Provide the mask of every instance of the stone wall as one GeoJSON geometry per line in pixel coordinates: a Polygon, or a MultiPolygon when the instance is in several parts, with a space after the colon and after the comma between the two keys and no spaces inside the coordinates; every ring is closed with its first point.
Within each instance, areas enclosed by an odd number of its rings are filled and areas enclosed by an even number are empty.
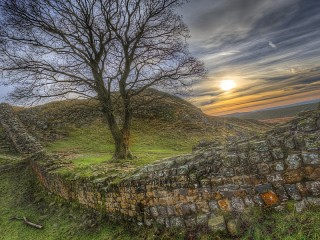
{"type": "MultiPolygon", "coordinates": [[[[34,172],[44,187],[66,199],[76,201],[86,206],[105,212],[112,219],[125,219],[147,225],[159,224],[168,227],[191,227],[197,225],[205,225],[214,230],[225,228],[225,220],[223,216],[229,212],[242,212],[247,208],[255,206],[266,207],[279,207],[288,200],[295,200],[297,212],[301,210],[308,204],[320,204],[320,111],[305,112],[287,124],[278,126],[261,137],[245,141],[202,149],[192,154],[163,160],[155,164],[145,166],[117,184],[111,184],[107,177],[91,180],[68,180],[52,170],[57,163],[53,158],[40,151],[28,158],[34,172]]],[[[1,122],[7,130],[17,149],[24,149],[20,144],[20,138],[30,140],[27,145],[34,143],[33,139],[26,136],[23,126],[19,125],[19,132],[15,127],[19,121],[9,109],[7,105],[0,105],[1,122]]]]}
{"type": "Polygon", "coordinates": [[[1,103],[0,106],[0,123],[8,136],[11,140],[13,143],[15,148],[21,153],[27,154],[30,153],[34,153],[40,151],[44,150],[43,149],[41,145],[33,136],[28,133],[26,129],[21,122],[16,116],[13,111],[11,106],[10,105],[5,103],[1,103]]]}

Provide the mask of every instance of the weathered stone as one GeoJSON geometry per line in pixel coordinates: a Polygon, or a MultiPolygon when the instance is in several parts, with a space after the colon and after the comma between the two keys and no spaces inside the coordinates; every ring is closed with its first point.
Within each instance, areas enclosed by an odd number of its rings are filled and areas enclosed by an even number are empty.
{"type": "Polygon", "coordinates": [[[261,162],[261,160],[260,155],[256,152],[250,151],[249,155],[249,159],[251,163],[257,163],[261,162]]]}
{"type": "Polygon", "coordinates": [[[198,210],[196,210],[196,206],[193,202],[192,204],[183,204],[180,206],[182,214],[185,215],[189,215],[194,213],[198,210]]]}
{"type": "Polygon", "coordinates": [[[283,179],[281,173],[275,173],[267,175],[267,181],[272,183],[275,182],[283,181],[283,179]]]}
{"type": "Polygon", "coordinates": [[[260,152],[265,152],[269,150],[269,147],[267,141],[255,141],[257,142],[252,142],[251,145],[252,145],[254,150],[260,152]]]}
{"type": "Polygon", "coordinates": [[[295,184],[287,184],[285,185],[284,185],[287,192],[290,198],[294,200],[301,200],[302,198],[300,193],[295,184]]]}
{"type": "Polygon", "coordinates": [[[243,152],[247,152],[248,151],[250,146],[248,142],[246,141],[244,142],[238,143],[237,149],[239,150],[237,151],[243,152]]]}
{"type": "Polygon", "coordinates": [[[152,217],[157,218],[159,215],[158,211],[156,207],[152,207],[150,208],[150,212],[152,216],[152,217]]]}
{"type": "Polygon", "coordinates": [[[272,149],[272,155],[275,160],[279,160],[284,158],[284,154],[281,148],[276,148],[272,149]]]}
{"type": "Polygon", "coordinates": [[[221,199],[223,200],[219,200],[218,203],[219,206],[221,210],[227,211],[231,211],[231,208],[230,203],[228,199],[221,199]]]}
{"type": "Polygon", "coordinates": [[[296,169],[298,169],[301,165],[301,158],[299,154],[293,154],[289,155],[285,161],[287,165],[289,170],[296,169]]]}
{"type": "Polygon", "coordinates": [[[245,168],[248,164],[248,154],[244,152],[241,152],[237,155],[239,156],[239,160],[240,166],[245,166],[245,168]]]}
{"type": "Polygon", "coordinates": [[[306,149],[306,150],[311,151],[319,151],[320,149],[320,138],[319,133],[315,133],[317,134],[311,134],[307,136],[304,137],[304,141],[306,149]]]}
{"type": "Polygon", "coordinates": [[[307,199],[306,200],[309,205],[314,206],[320,206],[320,198],[311,197],[307,197],[307,199]]]}
{"type": "Polygon", "coordinates": [[[276,162],[271,164],[271,169],[274,171],[283,171],[284,169],[284,163],[282,162],[276,162]]]}
{"type": "Polygon", "coordinates": [[[244,196],[244,202],[247,207],[253,207],[254,205],[254,203],[251,197],[250,196],[246,196],[245,198],[244,196]]]}
{"type": "Polygon", "coordinates": [[[203,213],[209,213],[210,211],[210,209],[208,203],[205,201],[200,201],[195,205],[197,205],[197,209],[198,209],[203,213]]]}
{"type": "Polygon", "coordinates": [[[271,191],[272,189],[272,185],[269,183],[265,184],[264,184],[256,186],[256,188],[257,192],[261,194],[267,192],[271,191]]]}
{"type": "Polygon", "coordinates": [[[168,206],[167,209],[168,216],[171,216],[176,215],[176,214],[175,210],[173,206],[168,206]]]}
{"type": "Polygon", "coordinates": [[[275,183],[274,182],[273,187],[274,190],[281,202],[285,202],[285,201],[289,200],[289,196],[288,196],[286,191],[284,187],[281,183],[275,183]]]}
{"type": "Polygon", "coordinates": [[[303,211],[307,208],[307,204],[305,200],[304,200],[297,202],[294,204],[295,210],[296,212],[301,213],[303,211]]]}
{"type": "Polygon", "coordinates": [[[234,169],[232,168],[222,168],[222,174],[227,177],[233,177],[234,175],[234,169]]]}
{"type": "Polygon", "coordinates": [[[260,152],[259,155],[260,153],[260,158],[262,162],[269,162],[273,160],[271,155],[269,151],[264,151],[266,152],[260,152]]]}
{"type": "Polygon", "coordinates": [[[223,160],[223,162],[224,166],[228,168],[237,166],[239,164],[238,157],[236,154],[228,154],[223,160]]]}
{"type": "Polygon", "coordinates": [[[259,163],[261,164],[257,164],[257,167],[260,174],[268,174],[269,172],[269,165],[265,163],[259,163]]]}
{"type": "Polygon", "coordinates": [[[283,174],[283,179],[284,177],[285,182],[290,183],[294,183],[299,182],[301,181],[303,177],[303,172],[302,174],[301,170],[297,169],[298,170],[294,170],[288,171],[283,174]]]}
{"type": "Polygon", "coordinates": [[[261,195],[256,195],[253,197],[253,201],[256,205],[261,206],[265,205],[264,204],[264,203],[261,197],[259,196],[261,195]]]}
{"type": "Polygon", "coordinates": [[[166,221],[166,219],[162,217],[157,217],[156,219],[155,217],[155,222],[160,225],[165,225],[166,221]]]}
{"type": "Polygon", "coordinates": [[[320,177],[320,167],[314,168],[316,167],[308,166],[304,168],[304,177],[308,180],[318,180],[320,177]]]}
{"type": "Polygon", "coordinates": [[[144,220],[144,224],[147,226],[151,226],[153,222],[153,219],[151,219],[145,218],[144,220]]]}
{"type": "Polygon", "coordinates": [[[189,170],[188,167],[189,166],[184,165],[186,166],[181,166],[178,168],[177,169],[177,173],[178,175],[182,175],[187,174],[189,170]]]}
{"type": "Polygon", "coordinates": [[[299,122],[297,126],[298,128],[298,130],[307,132],[312,131],[317,129],[317,127],[315,119],[311,118],[306,118],[308,119],[304,119],[299,122]]]}
{"type": "Polygon", "coordinates": [[[207,225],[208,221],[208,215],[204,214],[200,214],[202,215],[198,215],[196,219],[197,225],[207,225]]]}
{"type": "Polygon", "coordinates": [[[240,212],[244,210],[245,209],[245,205],[242,199],[243,198],[237,197],[233,197],[231,200],[231,207],[233,211],[240,212]]]}
{"type": "Polygon", "coordinates": [[[235,219],[232,219],[227,222],[227,229],[229,233],[233,236],[237,236],[240,235],[240,224],[239,220],[235,219]]]}
{"type": "Polygon", "coordinates": [[[309,192],[314,196],[320,196],[320,181],[308,181],[310,182],[306,182],[306,186],[309,192]]]}
{"type": "Polygon", "coordinates": [[[295,145],[294,138],[292,137],[286,137],[284,141],[284,144],[286,148],[291,149],[295,149],[295,145]]]}
{"type": "Polygon", "coordinates": [[[304,197],[308,195],[309,193],[307,187],[306,189],[306,185],[305,187],[302,183],[297,183],[296,186],[299,191],[301,195],[302,196],[304,197]]]}
{"type": "Polygon", "coordinates": [[[315,153],[302,153],[303,162],[306,164],[314,165],[319,164],[320,164],[320,158],[319,154],[315,153]]]}
{"type": "Polygon", "coordinates": [[[161,216],[167,216],[167,208],[163,206],[158,206],[157,209],[158,214],[161,216]]]}
{"type": "Polygon", "coordinates": [[[268,138],[269,144],[273,147],[277,147],[281,145],[281,140],[280,142],[278,138],[277,137],[277,136],[272,135],[268,135],[267,140],[268,138]]]}
{"type": "Polygon", "coordinates": [[[219,208],[219,206],[217,202],[218,201],[212,200],[210,202],[209,200],[209,204],[208,202],[211,211],[217,211],[219,208]]]}
{"type": "Polygon", "coordinates": [[[304,134],[300,133],[295,133],[294,135],[294,139],[295,145],[296,145],[298,149],[303,150],[305,147],[304,134]]]}
{"type": "Polygon", "coordinates": [[[182,227],[184,226],[184,222],[182,218],[180,217],[173,217],[170,219],[170,223],[172,227],[182,227]]]}
{"type": "Polygon", "coordinates": [[[272,191],[267,191],[269,192],[262,193],[261,196],[265,204],[265,205],[269,206],[276,205],[279,201],[279,199],[277,195],[272,191]]]}
{"type": "Polygon", "coordinates": [[[185,218],[184,224],[185,222],[186,227],[191,228],[195,226],[196,224],[196,218],[194,217],[189,217],[185,218]]]}
{"type": "Polygon", "coordinates": [[[216,216],[214,215],[210,217],[209,216],[208,225],[209,230],[214,231],[224,231],[226,230],[226,226],[224,217],[222,216],[216,216]]]}

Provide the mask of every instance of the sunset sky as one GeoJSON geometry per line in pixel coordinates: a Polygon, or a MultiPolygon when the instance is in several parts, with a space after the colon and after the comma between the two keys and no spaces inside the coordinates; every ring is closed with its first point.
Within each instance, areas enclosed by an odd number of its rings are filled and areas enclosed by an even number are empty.
{"type": "Polygon", "coordinates": [[[190,100],[208,114],[219,115],[237,112],[250,111],[312,100],[320,99],[320,0],[315,0],[194,0],[184,7],[182,11],[183,16],[191,31],[190,48],[192,53],[204,61],[209,71],[208,79],[195,84],[193,96],[190,100]],[[222,80],[232,80],[236,86],[231,90],[226,92],[220,88],[222,80]]]}
{"type": "MultiPolygon", "coordinates": [[[[312,101],[320,98],[320,0],[192,0],[180,10],[186,24],[190,27],[191,35],[189,42],[192,54],[204,61],[209,72],[208,78],[194,84],[192,97],[188,99],[206,113],[212,115],[222,115],[237,112],[251,111],[302,102],[312,101]],[[233,86],[224,86],[220,84],[229,84],[233,86]]],[[[0,87],[0,99],[8,92],[8,88],[0,87]]]]}

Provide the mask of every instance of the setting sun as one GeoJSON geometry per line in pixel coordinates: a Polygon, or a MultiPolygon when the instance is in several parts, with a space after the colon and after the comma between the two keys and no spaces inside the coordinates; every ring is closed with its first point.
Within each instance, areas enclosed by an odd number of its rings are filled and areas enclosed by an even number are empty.
{"type": "Polygon", "coordinates": [[[220,88],[225,91],[228,91],[232,89],[236,86],[234,81],[232,80],[223,80],[220,85],[220,88]]]}

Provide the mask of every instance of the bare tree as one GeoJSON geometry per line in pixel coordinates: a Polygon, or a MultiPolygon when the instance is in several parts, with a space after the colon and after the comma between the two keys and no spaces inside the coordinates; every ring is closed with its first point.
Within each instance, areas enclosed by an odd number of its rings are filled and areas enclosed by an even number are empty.
{"type": "Polygon", "coordinates": [[[205,72],[203,63],[192,57],[189,52],[186,40],[189,36],[189,30],[175,10],[183,4],[186,0],[32,0],[2,0],[0,4],[0,53],[2,77],[6,84],[14,85],[15,89],[9,96],[13,99],[25,101],[36,101],[50,98],[77,97],[98,98],[115,143],[115,149],[114,158],[119,159],[131,158],[129,142],[133,111],[132,100],[148,88],[153,87],[163,89],[178,88],[188,85],[191,79],[202,78],[205,72]],[[122,113],[118,122],[115,112],[119,107],[121,103],[122,113]]]}

